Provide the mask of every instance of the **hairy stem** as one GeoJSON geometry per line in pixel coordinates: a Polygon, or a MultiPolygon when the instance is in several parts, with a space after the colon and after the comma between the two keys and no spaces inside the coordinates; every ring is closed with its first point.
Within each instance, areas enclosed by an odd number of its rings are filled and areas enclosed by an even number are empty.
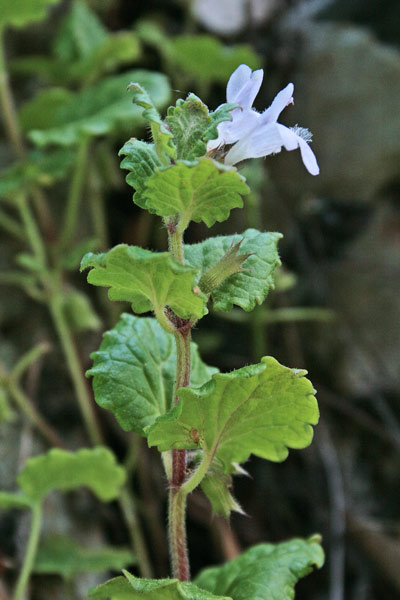
{"type": "MultiPolygon", "coordinates": [[[[186,450],[172,450],[172,476],[170,482],[169,507],[169,534],[170,554],[173,576],[182,581],[190,580],[190,571],[186,537],[186,495],[180,493],[181,488],[185,481],[186,475],[186,450]]],[[[178,401],[177,390],[190,384],[191,362],[190,346],[191,340],[191,328],[190,321],[186,321],[174,315],[172,320],[175,329],[174,334],[177,355],[174,400],[176,405],[178,401]]],[[[173,258],[180,263],[184,264],[183,241],[183,234],[177,231],[176,223],[170,219],[165,221],[168,232],[169,244],[169,250],[173,258]]]]}
{"type": "Polygon", "coordinates": [[[39,541],[42,518],[42,510],[41,506],[38,502],[33,508],[32,513],[32,517],[31,528],[27,548],[22,567],[19,575],[14,594],[13,600],[21,600],[25,597],[25,593],[29,578],[32,571],[39,541]]]}
{"type": "Polygon", "coordinates": [[[171,487],[169,494],[169,538],[171,558],[173,576],[177,578],[181,581],[188,581],[190,578],[190,571],[187,546],[186,537],[186,523],[185,519],[186,513],[186,501],[187,495],[179,493],[179,489],[171,487]]]}
{"type": "Polygon", "coordinates": [[[166,226],[168,231],[169,249],[171,255],[177,262],[184,263],[183,238],[183,232],[178,231],[177,226],[171,219],[166,221],[166,226]]]}

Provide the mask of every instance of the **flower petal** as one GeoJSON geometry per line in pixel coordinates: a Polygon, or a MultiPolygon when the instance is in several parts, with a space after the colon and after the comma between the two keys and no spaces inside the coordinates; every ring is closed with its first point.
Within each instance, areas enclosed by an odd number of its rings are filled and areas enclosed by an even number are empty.
{"type": "Polygon", "coordinates": [[[315,156],[312,150],[306,141],[301,137],[288,128],[280,124],[276,124],[282,140],[282,143],[286,150],[290,151],[300,147],[302,159],[304,165],[310,174],[315,176],[319,174],[319,167],[315,156]]]}
{"type": "Polygon", "coordinates": [[[320,171],[316,158],[312,150],[306,141],[300,138],[299,142],[302,159],[303,163],[310,174],[314,176],[318,175],[320,171]]]}
{"type": "Polygon", "coordinates": [[[276,122],[280,114],[284,108],[293,101],[293,97],[294,87],[293,83],[289,83],[286,87],[277,94],[269,108],[265,110],[262,114],[262,122],[266,124],[272,122],[276,122]]]}
{"type": "Polygon", "coordinates": [[[254,110],[243,110],[237,109],[232,112],[233,117],[231,122],[226,122],[227,126],[224,134],[225,140],[225,144],[232,144],[244,137],[257,127],[260,115],[254,110]]]}
{"type": "Polygon", "coordinates": [[[246,65],[242,64],[231,75],[227,85],[227,103],[236,103],[236,97],[247,82],[250,80],[252,72],[250,68],[246,65]]]}
{"type": "Polygon", "coordinates": [[[229,151],[225,158],[225,163],[232,165],[249,158],[256,158],[279,152],[282,146],[282,139],[280,135],[279,130],[276,124],[272,123],[254,130],[236,143],[229,151]]]}
{"type": "Polygon", "coordinates": [[[297,149],[299,146],[299,141],[300,137],[287,127],[279,123],[276,124],[279,131],[281,138],[281,143],[285,148],[285,149],[289,151],[297,149]]]}
{"type": "Polygon", "coordinates": [[[260,89],[262,83],[263,77],[263,69],[260,69],[253,72],[249,80],[243,87],[237,95],[234,101],[236,103],[243,109],[250,109],[260,89]]]}

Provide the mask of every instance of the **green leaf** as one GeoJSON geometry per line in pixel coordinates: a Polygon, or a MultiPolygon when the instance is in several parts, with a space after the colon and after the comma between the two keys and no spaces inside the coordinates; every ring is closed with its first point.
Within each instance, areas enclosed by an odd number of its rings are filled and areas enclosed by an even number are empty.
{"type": "Polygon", "coordinates": [[[102,322],[96,313],[88,296],[79,290],[72,288],[68,288],[63,295],[63,308],[69,325],[74,332],[92,331],[96,331],[100,329],[102,322]]]}
{"type": "Polygon", "coordinates": [[[60,0],[0,0],[0,30],[7,26],[12,26],[18,28],[23,27],[29,23],[42,20],[46,17],[49,7],[53,4],[57,3],[60,0]]]}
{"type": "Polygon", "coordinates": [[[122,161],[120,167],[130,171],[126,178],[127,183],[132,186],[136,190],[133,197],[134,202],[141,208],[146,208],[146,200],[143,194],[145,190],[145,185],[147,180],[162,163],[158,156],[154,145],[132,138],[126,142],[119,152],[119,155],[126,155],[122,161]]]}
{"type": "Polygon", "coordinates": [[[163,217],[180,214],[179,230],[184,231],[190,221],[203,222],[209,227],[213,226],[216,221],[221,222],[228,219],[231,209],[244,206],[240,194],[247,194],[249,190],[244,181],[235,168],[228,168],[208,158],[201,158],[198,162],[189,164],[182,162],[170,167],[159,169],[147,180],[144,194],[146,198],[146,208],[163,217]]]}
{"type": "Polygon", "coordinates": [[[142,87],[141,83],[135,80],[129,85],[129,89],[133,91],[133,103],[143,108],[143,118],[150,123],[154,144],[158,155],[163,164],[170,163],[166,157],[176,158],[176,150],[172,138],[171,132],[167,129],[158,112],[154,101],[150,96],[148,92],[148,88],[142,87]]]}
{"type": "Polygon", "coordinates": [[[38,150],[31,151],[23,161],[19,161],[1,172],[0,177],[0,197],[7,198],[11,198],[17,193],[24,191],[28,191],[36,186],[51,186],[56,182],[65,178],[70,170],[74,162],[74,154],[68,149],[57,149],[48,154],[38,150]]]}
{"type": "MultiPolygon", "coordinates": [[[[155,422],[156,418],[165,413],[172,407],[176,366],[176,348],[173,336],[162,329],[157,320],[149,317],[137,317],[127,314],[123,314],[116,326],[105,334],[100,349],[92,354],[94,365],[86,374],[93,376],[93,386],[96,402],[103,408],[111,410],[124,430],[134,431],[144,436],[144,430],[155,422]]],[[[191,343],[192,363],[191,382],[194,387],[202,386],[218,370],[203,363],[198,352],[196,344],[191,343]]]]}
{"type": "Polygon", "coordinates": [[[119,577],[112,579],[101,585],[90,590],[88,596],[93,600],[104,600],[108,598],[112,600],[231,600],[231,598],[218,596],[204,590],[189,582],[181,582],[176,579],[143,579],[136,577],[125,571],[124,572],[125,577],[119,577]]]}
{"type": "Polygon", "coordinates": [[[87,136],[102,136],[122,127],[124,131],[131,131],[132,127],[143,125],[140,108],[132,106],[130,95],[126,91],[127,85],[133,79],[146,86],[156,106],[164,106],[169,100],[170,90],[166,77],[158,73],[138,70],[125,73],[121,75],[105,78],[95,85],[76,93],[54,89],[41,92],[21,110],[21,123],[31,139],[39,146],[51,144],[66,146],[74,145],[87,136]]]}
{"type": "Polygon", "coordinates": [[[52,449],[47,453],[28,459],[17,479],[19,485],[25,494],[33,501],[41,501],[51,490],[60,490],[65,491],[74,489],[81,486],[89,487],[102,501],[109,501],[119,496],[120,489],[125,480],[125,470],[117,464],[114,454],[108,449],[101,447],[96,447],[92,449],[81,449],[76,452],[71,452],[60,449],[52,449]]]}
{"type": "Polygon", "coordinates": [[[246,64],[255,69],[261,66],[260,59],[248,45],[242,45],[227,47],[214,37],[209,35],[181,35],[172,39],[168,47],[168,53],[166,58],[170,60],[176,68],[195,81],[205,84],[217,82],[225,85],[233,71],[241,64],[246,64]]]}
{"type": "Polygon", "coordinates": [[[110,569],[119,570],[135,562],[131,551],[127,549],[113,548],[115,547],[89,548],[83,547],[75,541],[65,536],[53,536],[45,540],[39,548],[35,561],[34,568],[34,572],[39,573],[43,573],[58,574],[66,578],[72,578],[81,573],[91,573],[102,572],[110,569]]]}
{"type": "Polygon", "coordinates": [[[110,73],[124,65],[128,65],[137,60],[140,56],[140,47],[137,38],[130,32],[125,32],[121,31],[108,36],[101,45],[89,55],[68,65],[67,71],[64,75],[69,83],[77,81],[89,81],[92,83],[105,73],[110,73]]]}
{"type": "Polygon", "coordinates": [[[195,315],[200,319],[206,312],[204,296],[195,294],[195,270],[188,266],[182,265],[173,259],[168,252],[158,253],[136,247],[122,244],[115,247],[106,253],[98,254],[89,253],[82,259],[81,270],[92,267],[88,275],[88,282],[94,285],[110,287],[109,294],[110,300],[126,301],[131,303],[133,311],[137,313],[143,313],[152,310],[159,316],[167,305],[180,317],[185,318],[195,315]]]}
{"type": "Polygon", "coordinates": [[[207,151],[207,142],[218,137],[217,125],[223,121],[231,120],[231,116],[230,111],[237,105],[231,104],[226,104],[221,106],[214,112],[210,114],[207,107],[198,97],[190,93],[186,100],[179,99],[176,103],[176,107],[169,107],[168,112],[167,121],[170,129],[174,136],[174,141],[176,146],[178,159],[184,159],[189,161],[205,155],[207,151]]]}
{"type": "Polygon", "coordinates": [[[79,269],[80,263],[83,255],[96,250],[99,249],[99,240],[95,238],[87,238],[83,239],[72,247],[66,250],[60,258],[60,264],[67,270],[75,270],[79,269]]]}
{"type": "Polygon", "coordinates": [[[10,69],[13,74],[38,76],[56,86],[69,85],[75,85],[79,83],[84,83],[86,87],[98,79],[101,75],[112,72],[124,65],[129,65],[140,57],[140,46],[137,39],[133,33],[121,31],[108,35],[101,44],[90,52],[73,59],[64,58],[57,56],[48,56],[34,55],[18,57],[10,61],[10,69]]]}
{"type": "Polygon", "coordinates": [[[103,44],[107,38],[107,31],[96,14],[89,7],[86,2],[79,0],[74,0],[70,10],[65,19],[56,37],[54,44],[54,53],[61,59],[65,61],[71,62],[91,54],[103,44]]]}
{"type": "Polygon", "coordinates": [[[237,241],[243,240],[240,246],[240,254],[251,254],[243,264],[243,271],[233,275],[224,281],[211,295],[215,310],[229,311],[236,305],[247,311],[252,311],[257,304],[262,304],[270,290],[273,289],[275,269],[280,265],[279,255],[277,249],[277,243],[282,236],[278,233],[266,232],[262,233],[253,229],[249,229],[240,235],[222,236],[207,239],[203,242],[191,245],[185,245],[184,251],[187,262],[198,270],[200,279],[202,275],[222,258],[237,241]]]}
{"type": "Polygon", "coordinates": [[[149,446],[157,445],[160,452],[172,448],[197,448],[192,431],[195,431],[200,444],[212,456],[216,455],[224,464],[225,472],[229,472],[231,463],[246,461],[251,454],[277,462],[285,460],[288,455],[288,448],[304,448],[312,442],[313,430],[311,426],[318,422],[318,408],[311,382],[305,378],[306,371],[290,369],[279,364],[274,358],[264,357],[259,364],[251,365],[229,373],[213,375],[212,380],[198,389],[184,388],[178,389],[179,404],[164,416],[159,418],[147,433],[149,446]]]}
{"type": "Polygon", "coordinates": [[[0,491],[0,509],[4,510],[17,509],[28,509],[32,507],[32,503],[30,499],[26,495],[19,493],[0,491]]]}
{"type": "Polygon", "coordinates": [[[320,536],[315,535],[307,539],[294,539],[278,544],[261,544],[254,547],[222,566],[209,568],[201,572],[194,582],[199,586],[216,594],[227,594],[235,600],[259,600],[263,599],[284,600],[294,600],[294,587],[297,581],[312,571],[314,567],[320,568],[324,562],[324,554],[320,544],[320,536]]]}

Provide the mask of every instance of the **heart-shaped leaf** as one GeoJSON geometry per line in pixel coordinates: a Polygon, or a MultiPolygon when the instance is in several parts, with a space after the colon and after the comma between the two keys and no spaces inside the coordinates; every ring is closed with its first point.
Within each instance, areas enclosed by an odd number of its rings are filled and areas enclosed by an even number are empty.
{"type": "Polygon", "coordinates": [[[231,276],[220,285],[211,295],[215,310],[230,311],[234,304],[247,311],[253,310],[256,305],[262,303],[273,286],[275,268],[280,265],[279,255],[277,249],[277,243],[282,236],[278,233],[266,232],[262,233],[253,229],[248,229],[243,234],[210,238],[200,243],[191,245],[185,245],[184,251],[187,262],[199,270],[199,281],[203,274],[222,258],[237,241],[243,240],[240,246],[240,254],[251,254],[242,265],[243,270],[231,276]]]}
{"type": "Polygon", "coordinates": [[[125,470],[117,464],[114,454],[108,449],[101,447],[96,447],[92,449],[81,449],[76,452],[71,452],[56,448],[51,450],[47,453],[28,459],[19,474],[17,480],[20,487],[29,499],[35,502],[40,502],[51,490],[60,490],[65,491],[74,489],[81,486],[85,486],[91,489],[102,501],[109,501],[119,496],[120,489],[125,480],[125,470]]]}
{"type": "MultiPolygon", "coordinates": [[[[103,408],[111,410],[125,431],[134,431],[143,435],[145,428],[154,423],[157,417],[167,412],[172,407],[176,366],[176,346],[173,336],[163,330],[156,319],[123,314],[115,327],[104,334],[104,338],[99,350],[91,355],[95,364],[86,374],[93,376],[93,386],[96,402],[103,408]]],[[[203,363],[198,352],[196,344],[192,343],[191,348],[192,369],[191,374],[191,383],[193,387],[201,386],[218,370],[203,363]]]]}
{"type": "Polygon", "coordinates": [[[168,252],[159,253],[153,252],[135,246],[119,245],[105,253],[97,254],[89,253],[82,259],[81,270],[91,267],[88,277],[88,282],[94,285],[109,287],[109,299],[131,302],[133,311],[140,314],[152,310],[159,316],[167,305],[178,315],[183,318],[189,318],[192,314],[202,318],[206,311],[204,296],[194,293],[195,283],[195,270],[188,266],[182,265],[173,259],[168,252]]]}
{"type": "Polygon", "coordinates": [[[196,585],[215,594],[225,594],[230,596],[235,600],[294,600],[294,587],[297,581],[312,571],[314,567],[320,568],[324,562],[324,554],[320,544],[320,536],[313,536],[308,539],[295,539],[278,544],[261,544],[250,549],[221,567],[214,567],[204,570],[195,580],[196,585]]]}
{"type": "Polygon", "coordinates": [[[202,158],[197,163],[185,163],[179,161],[173,166],[156,170],[152,176],[147,180],[144,195],[146,199],[145,207],[163,217],[180,214],[180,221],[177,227],[183,232],[191,220],[198,222],[202,221],[209,227],[228,218],[231,210],[236,207],[243,207],[243,202],[240,196],[248,193],[249,189],[235,168],[228,168],[212,159],[202,158]]]}
{"type": "Polygon", "coordinates": [[[212,82],[226,83],[234,70],[241,64],[249,65],[253,70],[260,67],[260,59],[249,45],[226,46],[215,37],[208,35],[194,35],[187,34],[174,37],[168,45],[166,57],[173,65],[177,69],[192,80],[208,85],[212,82]]]}
{"type": "Polygon", "coordinates": [[[145,86],[153,101],[156,106],[163,106],[169,101],[170,89],[166,77],[158,73],[140,70],[127,72],[120,75],[105,78],[95,85],[76,93],[55,89],[46,90],[36,95],[34,99],[23,107],[21,113],[21,121],[30,138],[39,146],[51,144],[66,146],[77,144],[83,137],[102,136],[116,129],[130,131],[135,127],[144,123],[141,113],[141,108],[132,105],[131,95],[125,91],[129,83],[133,80],[138,81],[145,86]]]}
{"type": "Polygon", "coordinates": [[[74,540],[64,536],[53,536],[41,543],[35,560],[34,569],[36,573],[58,574],[66,578],[71,578],[81,573],[91,573],[102,572],[110,569],[119,570],[135,562],[131,550],[111,547],[93,548],[83,547],[74,540]]]}
{"type": "Polygon", "coordinates": [[[305,376],[306,372],[287,368],[279,364],[274,358],[264,357],[261,362],[229,373],[213,375],[212,380],[199,389],[183,388],[178,389],[179,404],[164,416],[159,418],[148,432],[148,445],[157,445],[159,450],[194,448],[201,446],[212,456],[216,456],[224,463],[225,471],[229,473],[231,463],[245,461],[252,454],[277,462],[285,460],[288,455],[288,448],[304,448],[310,444],[313,436],[312,426],[318,422],[318,408],[311,382],[305,376]]]}
{"type": "Polygon", "coordinates": [[[204,590],[189,582],[181,582],[177,579],[143,579],[136,577],[125,571],[124,572],[125,577],[119,577],[112,579],[101,585],[95,588],[90,590],[88,596],[93,600],[103,600],[107,599],[116,600],[233,600],[230,598],[218,596],[204,590]]]}

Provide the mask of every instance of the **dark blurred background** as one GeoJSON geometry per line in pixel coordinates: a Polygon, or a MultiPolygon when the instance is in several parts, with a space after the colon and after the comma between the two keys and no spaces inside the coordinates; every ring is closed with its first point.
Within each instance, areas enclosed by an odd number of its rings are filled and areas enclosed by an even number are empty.
{"type": "MultiPolygon", "coordinates": [[[[237,477],[233,488],[248,517],[234,514],[230,524],[211,516],[206,499],[195,493],[189,507],[189,538],[193,573],[206,565],[219,562],[256,543],[321,533],[327,558],[324,568],[297,584],[298,599],[363,600],[399,598],[400,585],[399,452],[400,448],[399,369],[400,325],[400,3],[396,0],[146,0],[88,0],[87,4],[109,32],[132,31],[139,49],[125,65],[123,60],[113,66],[114,74],[134,67],[167,73],[170,79],[172,100],[193,90],[213,109],[225,100],[225,85],[231,71],[242,61],[264,69],[264,83],[255,104],[260,111],[269,105],[276,93],[290,81],[295,84],[294,103],[281,117],[284,124],[310,128],[321,174],[313,178],[306,172],[298,152],[285,152],[241,167],[253,190],[242,211],[234,210],[230,220],[208,231],[205,226],[192,225],[185,241],[194,242],[219,233],[239,233],[247,227],[283,232],[280,248],[282,263],[275,290],[255,312],[210,313],[193,334],[205,361],[225,371],[241,367],[268,353],[290,367],[306,368],[318,394],[321,416],[312,445],[304,451],[291,451],[284,464],[272,464],[253,457],[245,466],[251,477],[237,477]],[[218,42],[217,49],[209,50],[209,35],[218,42]],[[195,46],[206,35],[206,46],[195,46]]],[[[53,350],[27,373],[26,391],[49,422],[71,448],[87,444],[63,357],[44,306],[4,280],[1,286],[0,321],[0,363],[8,370],[35,342],[50,341],[53,350]]],[[[90,162],[97,162],[87,186],[99,192],[103,209],[103,246],[124,242],[159,249],[166,248],[166,237],[159,221],[134,205],[116,154],[128,136],[146,137],[146,129],[120,127],[92,140],[90,162]]],[[[48,87],[64,87],[73,93],[85,87],[85,75],[67,78],[62,67],[39,67],[25,59],[36,56],[54,57],[54,42],[73,2],[63,1],[53,6],[46,20],[22,29],[7,29],[5,39],[12,87],[18,110],[48,87]]],[[[167,575],[167,546],[163,532],[166,486],[157,454],[142,447],[133,480],[157,576],[167,575]]],[[[74,532],[95,544],[100,540],[121,544],[127,541],[116,507],[93,507],[85,494],[75,494],[66,501],[57,499],[47,507],[46,530],[74,532]]],[[[48,447],[30,425],[4,400],[0,438],[0,487],[13,490],[15,473],[26,457],[48,447]]],[[[89,287],[76,269],[68,273],[68,283],[82,295],[93,320],[75,331],[83,368],[90,367],[89,353],[98,347],[102,332],[114,323],[122,306],[110,312],[104,297],[89,287]]],[[[26,529],[23,516],[11,513],[0,518],[4,565],[18,560],[26,529]]],[[[61,218],[69,171],[43,182],[56,221],[61,218]]],[[[111,414],[98,410],[109,445],[122,457],[129,439],[120,432],[111,414]]],[[[22,243],[2,229],[0,245],[0,268],[10,270],[22,243]]],[[[31,598],[63,598],[56,579],[37,578],[31,598]]],[[[90,206],[82,201],[75,242],[88,238],[90,206]]],[[[14,163],[15,154],[4,133],[0,143],[0,159],[5,169],[14,163]]]]}

